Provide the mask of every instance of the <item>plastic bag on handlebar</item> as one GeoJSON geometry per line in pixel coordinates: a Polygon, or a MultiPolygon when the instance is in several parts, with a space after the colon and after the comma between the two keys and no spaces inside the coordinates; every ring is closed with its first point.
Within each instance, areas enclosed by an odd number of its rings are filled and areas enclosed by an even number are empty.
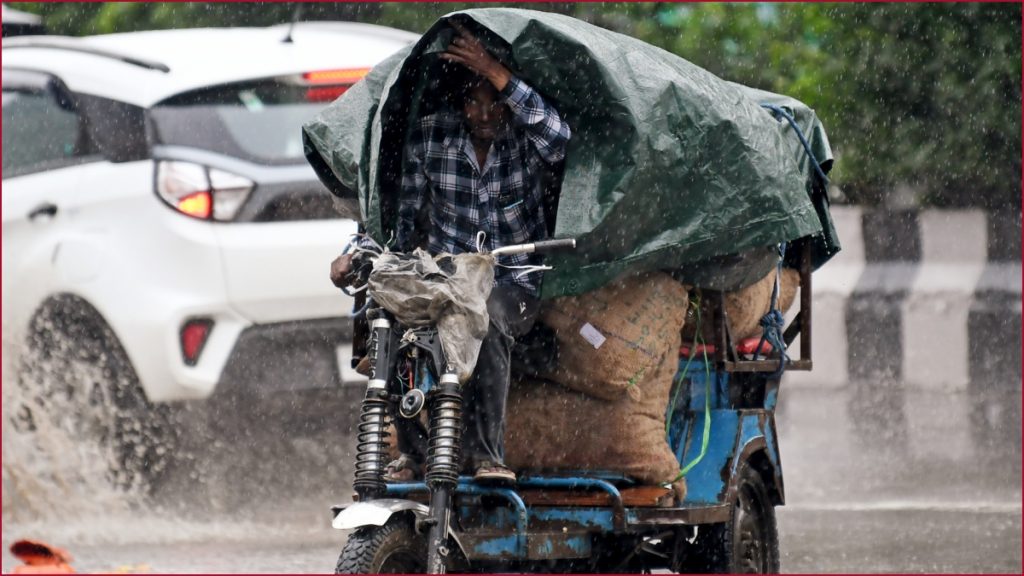
{"type": "Polygon", "coordinates": [[[482,341],[487,334],[489,319],[486,303],[493,285],[495,259],[489,254],[466,253],[453,256],[445,254],[435,258],[418,248],[411,254],[386,252],[376,259],[369,277],[369,292],[373,299],[394,316],[397,321],[408,327],[436,325],[446,359],[464,384],[469,379],[475,367],[482,341]]]}

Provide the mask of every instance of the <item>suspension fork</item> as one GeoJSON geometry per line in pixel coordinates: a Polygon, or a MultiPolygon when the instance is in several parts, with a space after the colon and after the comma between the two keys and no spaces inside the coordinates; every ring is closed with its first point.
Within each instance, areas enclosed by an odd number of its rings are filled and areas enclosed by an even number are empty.
{"type": "Polygon", "coordinates": [[[427,574],[445,574],[446,560],[451,552],[448,545],[448,537],[453,493],[457,484],[461,465],[461,441],[463,400],[461,386],[456,374],[447,371],[440,379],[440,383],[432,392],[430,402],[430,422],[427,461],[426,482],[431,494],[428,541],[427,574]]]}
{"type": "Polygon", "coordinates": [[[371,374],[364,399],[362,403],[357,431],[357,448],[354,487],[361,501],[371,500],[384,494],[386,487],[383,476],[388,456],[388,426],[390,422],[388,411],[389,398],[387,389],[394,363],[393,352],[396,347],[396,341],[389,316],[380,309],[371,320],[371,330],[368,352],[371,365],[371,374]]]}

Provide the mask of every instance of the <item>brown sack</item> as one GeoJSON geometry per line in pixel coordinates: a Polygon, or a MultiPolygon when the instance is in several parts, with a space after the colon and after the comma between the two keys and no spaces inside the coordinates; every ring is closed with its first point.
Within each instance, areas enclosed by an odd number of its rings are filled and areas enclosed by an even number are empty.
{"type": "MultiPolygon", "coordinates": [[[[770,308],[776,272],[773,270],[762,279],[744,288],[725,294],[725,308],[732,336],[736,341],[761,335],[762,331],[760,321],[770,308]]],[[[778,302],[778,307],[784,314],[793,303],[800,279],[798,270],[783,267],[778,302]]],[[[701,302],[700,321],[705,342],[711,343],[713,339],[713,320],[711,302],[705,299],[701,302]]],[[[691,306],[687,313],[682,335],[684,343],[692,342],[698,322],[695,306],[691,306]]]]}
{"type": "Polygon", "coordinates": [[[680,343],[679,335],[688,305],[686,289],[669,275],[660,271],[638,275],[626,275],[596,290],[577,296],[555,299],[542,309],[541,322],[556,331],[558,346],[558,367],[552,372],[541,374],[543,378],[595,397],[616,401],[628,393],[635,401],[641,397],[639,385],[668,351],[677,349],[680,343]]]}
{"type": "Polygon", "coordinates": [[[554,383],[538,380],[513,382],[508,398],[505,440],[506,462],[512,469],[548,472],[591,471],[606,471],[623,474],[645,483],[656,484],[675,480],[680,467],[666,440],[665,414],[674,377],[678,367],[678,352],[674,349],[660,360],[643,382],[645,394],[639,402],[624,396],[614,401],[599,399],[566,388],[554,383]]]}

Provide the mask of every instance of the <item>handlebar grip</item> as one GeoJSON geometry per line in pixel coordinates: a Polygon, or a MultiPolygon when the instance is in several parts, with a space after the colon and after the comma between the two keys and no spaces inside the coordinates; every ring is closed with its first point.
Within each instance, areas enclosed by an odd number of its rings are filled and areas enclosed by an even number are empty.
{"type": "Polygon", "coordinates": [[[534,251],[537,253],[542,253],[565,250],[572,250],[576,248],[576,239],[572,238],[566,239],[557,239],[541,241],[534,243],[534,251]]]}

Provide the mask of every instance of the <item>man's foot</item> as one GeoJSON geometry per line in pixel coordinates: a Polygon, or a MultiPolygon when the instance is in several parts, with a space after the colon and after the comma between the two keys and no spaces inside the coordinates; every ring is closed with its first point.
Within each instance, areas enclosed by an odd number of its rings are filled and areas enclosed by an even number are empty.
{"type": "Polygon", "coordinates": [[[493,484],[514,484],[516,481],[516,474],[502,464],[487,462],[480,465],[475,472],[474,479],[476,482],[493,484]]]}
{"type": "Polygon", "coordinates": [[[383,475],[383,480],[388,483],[404,483],[417,481],[421,478],[422,465],[418,464],[410,457],[406,455],[402,455],[397,459],[389,463],[385,468],[385,472],[383,475]]]}

